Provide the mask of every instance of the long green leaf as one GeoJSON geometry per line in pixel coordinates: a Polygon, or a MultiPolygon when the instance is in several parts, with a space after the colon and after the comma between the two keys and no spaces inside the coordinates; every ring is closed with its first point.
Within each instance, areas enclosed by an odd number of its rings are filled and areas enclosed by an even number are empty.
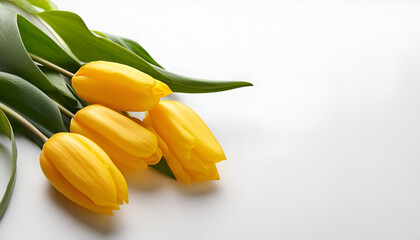
{"type": "Polygon", "coordinates": [[[10,139],[11,143],[11,154],[12,152],[11,161],[12,161],[11,168],[11,174],[4,194],[0,202],[0,218],[2,217],[10,201],[11,197],[15,184],[16,179],[17,159],[17,150],[13,131],[12,127],[5,114],[0,109],[0,132],[4,134],[10,139]]]}
{"type": "Polygon", "coordinates": [[[138,43],[130,39],[125,38],[121,37],[111,34],[103,32],[96,31],[92,31],[95,33],[103,37],[108,39],[113,42],[131,51],[149,63],[159,67],[163,69],[163,67],[157,63],[143,47],[138,43]]]}
{"type": "Polygon", "coordinates": [[[76,72],[80,68],[81,64],[77,61],[68,55],[58,44],[37,27],[30,22],[25,18],[18,14],[17,21],[19,30],[22,41],[26,49],[26,51],[31,53],[46,60],[54,63],[71,72],[76,72]]]}
{"type": "Polygon", "coordinates": [[[17,112],[28,120],[43,133],[48,137],[52,136],[54,133],[67,131],[65,127],[59,110],[49,97],[40,90],[25,80],[15,75],[3,72],[0,72],[0,101],[17,112]]]}
{"type": "Polygon", "coordinates": [[[36,8],[39,8],[45,10],[55,10],[58,8],[49,0],[10,0],[8,1],[12,2],[19,7],[26,11],[30,13],[35,14],[40,12],[41,11],[36,8]]]}
{"type": "Polygon", "coordinates": [[[44,10],[55,10],[59,9],[57,7],[52,1],[48,0],[25,0],[27,1],[33,5],[44,10]]]}
{"type": "Polygon", "coordinates": [[[39,13],[39,16],[53,28],[56,33],[60,36],[79,60],[86,62],[98,60],[114,61],[128,65],[148,74],[155,78],[164,82],[175,92],[200,93],[222,91],[247,86],[252,86],[252,84],[247,82],[223,81],[207,81],[185,77],[171,73],[159,67],[153,65],[131,51],[113,42],[106,38],[96,35],[89,30],[83,21],[78,15],[71,12],[61,11],[46,11],[39,13]]]}
{"type": "Polygon", "coordinates": [[[66,106],[74,106],[78,105],[78,101],[72,93],[63,82],[55,81],[51,81],[39,68],[32,60],[27,51],[38,54],[48,60],[54,60],[54,62],[58,62],[65,67],[69,69],[77,69],[80,64],[70,57],[50,38],[44,33],[23,17],[15,12],[0,4],[0,71],[11,73],[20,76],[33,84],[60,103],[66,106]]]}

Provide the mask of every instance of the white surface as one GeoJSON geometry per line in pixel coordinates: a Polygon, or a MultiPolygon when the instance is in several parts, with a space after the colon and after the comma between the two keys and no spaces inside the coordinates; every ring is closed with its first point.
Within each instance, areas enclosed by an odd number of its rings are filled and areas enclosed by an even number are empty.
{"type": "Polygon", "coordinates": [[[177,94],[174,98],[191,106],[205,120],[225,150],[228,160],[218,164],[222,181],[189,185],[174,182],[152,171],[136,171],[127,175],[130,193],[130,205],[125,205],[111,217],[95,215],[74,205],[51,188],[39,168],[38,159],[40,151],[37,146],[22,137],[18,137],[19,163],[17,184],[10,206],[0,223],[0,239],[292,239],[332,240],[363,239],[420,239],[420,207],[420,5],[419,1],[120,1],[75,1],[54,0],[60,8],[76,12],[83,17],[90,28],[129,37],[141,43],[157,61],[170,70],[184,75],[215,79],[244,80],[253,82],[256,86],[222,93],[195,95],[177,94]]]}

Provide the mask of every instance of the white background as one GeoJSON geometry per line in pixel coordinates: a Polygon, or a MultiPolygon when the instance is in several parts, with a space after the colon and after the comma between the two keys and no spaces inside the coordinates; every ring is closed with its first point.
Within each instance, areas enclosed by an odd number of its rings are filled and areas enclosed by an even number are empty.
{"type": "MultiPolygon", "coordinates": [[[[252,82],[256,86],[220,93],[195,95],[177,94],[171,97],[192,107],[206,122],[225,150],[228,160],[218,164],[221,181],[189,185],[173,181],[151,170],[125,172],[130,192],[130,203],[110,217],[93,214],[71,203],[52,188],[41,172],[38,160],[40,149],[28,140],[18,136],[18,177],[11,203],[0,223],[0,239],[257,239],[311,239],[315,240],[380,239],[420,239],[420,1],[118,1],[54,0],[61,9],[73,11],[82,16],[90,28],[132,38],[142,44],[156,60],[168,70],[189,76],[225,80],[243,80],[252,82]]],[[[1,182],[3,189],[7,180],[6,162],[1,160],[1,182]]]]}

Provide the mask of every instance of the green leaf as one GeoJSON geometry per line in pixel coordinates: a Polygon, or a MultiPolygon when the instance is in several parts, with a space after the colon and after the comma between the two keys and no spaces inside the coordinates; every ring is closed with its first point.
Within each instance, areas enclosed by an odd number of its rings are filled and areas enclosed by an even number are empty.
{"type": "Polygon", "coordinates": [[[165,158],[163,156],[160,161],[156,164],[155,165],[151,165],[149,166],[160,172],[170,177],[171,178],[176,180],[176,178],[171,170],[168,165],[165,158]]]}
{"type": "Polygon", "coordinates": [[[57,7],[52,1],[48,0],[26,0],[29,2],[33,5],[44,10],[55,10],[59,9],[57,7]]]}
{"type": "Polygon", "coordinates": [[[40,12],[36,7],[26,0],[9,0],[9,1],[14,3],[15,5],[28,12],[32,14],[36,14],[40,12]]]}
{"type": "Polygon", "coordinates": [[[110,40],[111,41],[131,51],[149,63],[159,67],[163,69],[163,67],[156,62],[150,55],[141,45],[136,42],[132,40],[107,33],[95,31],[92,31],[95,33],[110,40]]]}
{"type": "Polygon", "coordinates": [[[39,8],[45,10],[54,10],[58,9],[55,4],[48,0],[9,0],[22,9],[30,13],[35,14],[40,12],[41,11],[36,8],[39,8]]]}
{"type": "Polygon", "coordinates": [[[0,202],[0,218],[2,217],[10,201],[11,197],[15,184],[16,179],[17,159],[17,150],[13,131],[9,121],[3,111],[0,110],[0,132],[4,134],[10,139],[11,143],[11,151],[12,155],[11,158],[12,162],[11,167],[12,167],[11,171],[11,175],[8,182],[5,193],[4,193],[2,198],[0,202]]]}
{"type": "Polygon", "coordinates": [[[60,111],[48,96],[27,81],[15,75],[3,72],[0,72],[0,102],[1,102],[14,110],[28,120],[45,135],[49,137],[58,132],[67,132],[66,128],[64,126],[60,111]]]}
{"type": "Polygon", "coordinates": [[[29,55],[28,51],[35,53],[52,62],[60,63],[64,67],[72,70],[77,69],[80,65],[58,46],[55,42],[39,29],[23,17],[15,12],[0,4],[0,71],[11,73],[20,76],[33,84],[58,102],[65,106],[73,106],[78,105],[78,101],[72,93],[63,82],[64,80],[59,81],[57,80],[51,81],[39,68],[32,60],[29,55]]]}
{"type": "Polygon", "coordinates": [[[17,21],[20,35],[26,51],[62,67],[63,68],[71,72],[75,72],[81,67],[80,63],[71,57],[53,40],[41,30],[30,22],[25,18],[18,14],[17,21]]]}
{"type": "MultiPolygon", "coordinates": [[[[61,88],[67,88],[72,92],[74,91],[70,85],[70,79],[68,83],[64,78],[63,80],[63,76],[56,72],[48,68],[43,66],[39,66],[40,69],[50,81],[56,82],[60,87],[61,88]]],[[[67,109],[74,113],[81,109],[83,107],[80,103],[76,103],[71,105],[66,106],[67,109]]],[[[68,96],[64,94],[63,98],[67,100],[67,102],[72,102],[75,100],[72,98],[68,98],[68,96]]]]}
{"type": "Polygon", "coordinates": [[[153,77],[164,82],[175,92],[200,93],[214,92],[227,90],[247,86],[252,86],[252,84],[247,82],[223,81],[208,81],[185,77],[171,73],[157,66],[152,65],[144,59],[133,52],[120,46],[106,38],[96,35],[88,29],[82,19],[77,15],[71,12],[59,11],[46,11],[38,14],[42,19],[49,24],[67,45],[78,59],[85,62],[100,60],[110,61],[122,63],[133,67],[152,76],[153,77]]]}
{"type": "Polygon", "coordinates": [[[17,121],[13,118],[9,118],[9,121],[11,124],[15,133],[19,133],[23,135],[25,137],[32,141],[39,146],[40,149],[42,149],[44,142],[41,140],[30,131],[28,131],[28,129],[19,122],[17,121]]]}

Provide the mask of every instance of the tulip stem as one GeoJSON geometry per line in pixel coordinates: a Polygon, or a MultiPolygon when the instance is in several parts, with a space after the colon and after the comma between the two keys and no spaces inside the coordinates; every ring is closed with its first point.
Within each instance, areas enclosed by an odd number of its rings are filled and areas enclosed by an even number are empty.
{"type": "Polygon", "coordinates": [[[70,72],[65,69],[58,66],[46,60],[31,53],[29,53],[30,57],[35,61],[57,72],[61,73],[61,74],[70,78],[73,78],[74,76],[74,74],[70,72]]]}
{"type": "Polygon", "coordinates": [[[27,129],[33,133],[36,137],[44,143],[49,139],[41,132],[31,123],[26,119],[18,113],[12,109],[0,102],[0,109],[2,110],[8,115],[16,120],[21,124],[27,129]]]}
{"type": "Polygon", "coordinates": [[[61,113],[70,118],[70,119],[74,117],[74,114],[67,109],[63,106],[54,100],[52,98],[52,102],[53,100],[54,102],[59,109],[61,113]]]}

